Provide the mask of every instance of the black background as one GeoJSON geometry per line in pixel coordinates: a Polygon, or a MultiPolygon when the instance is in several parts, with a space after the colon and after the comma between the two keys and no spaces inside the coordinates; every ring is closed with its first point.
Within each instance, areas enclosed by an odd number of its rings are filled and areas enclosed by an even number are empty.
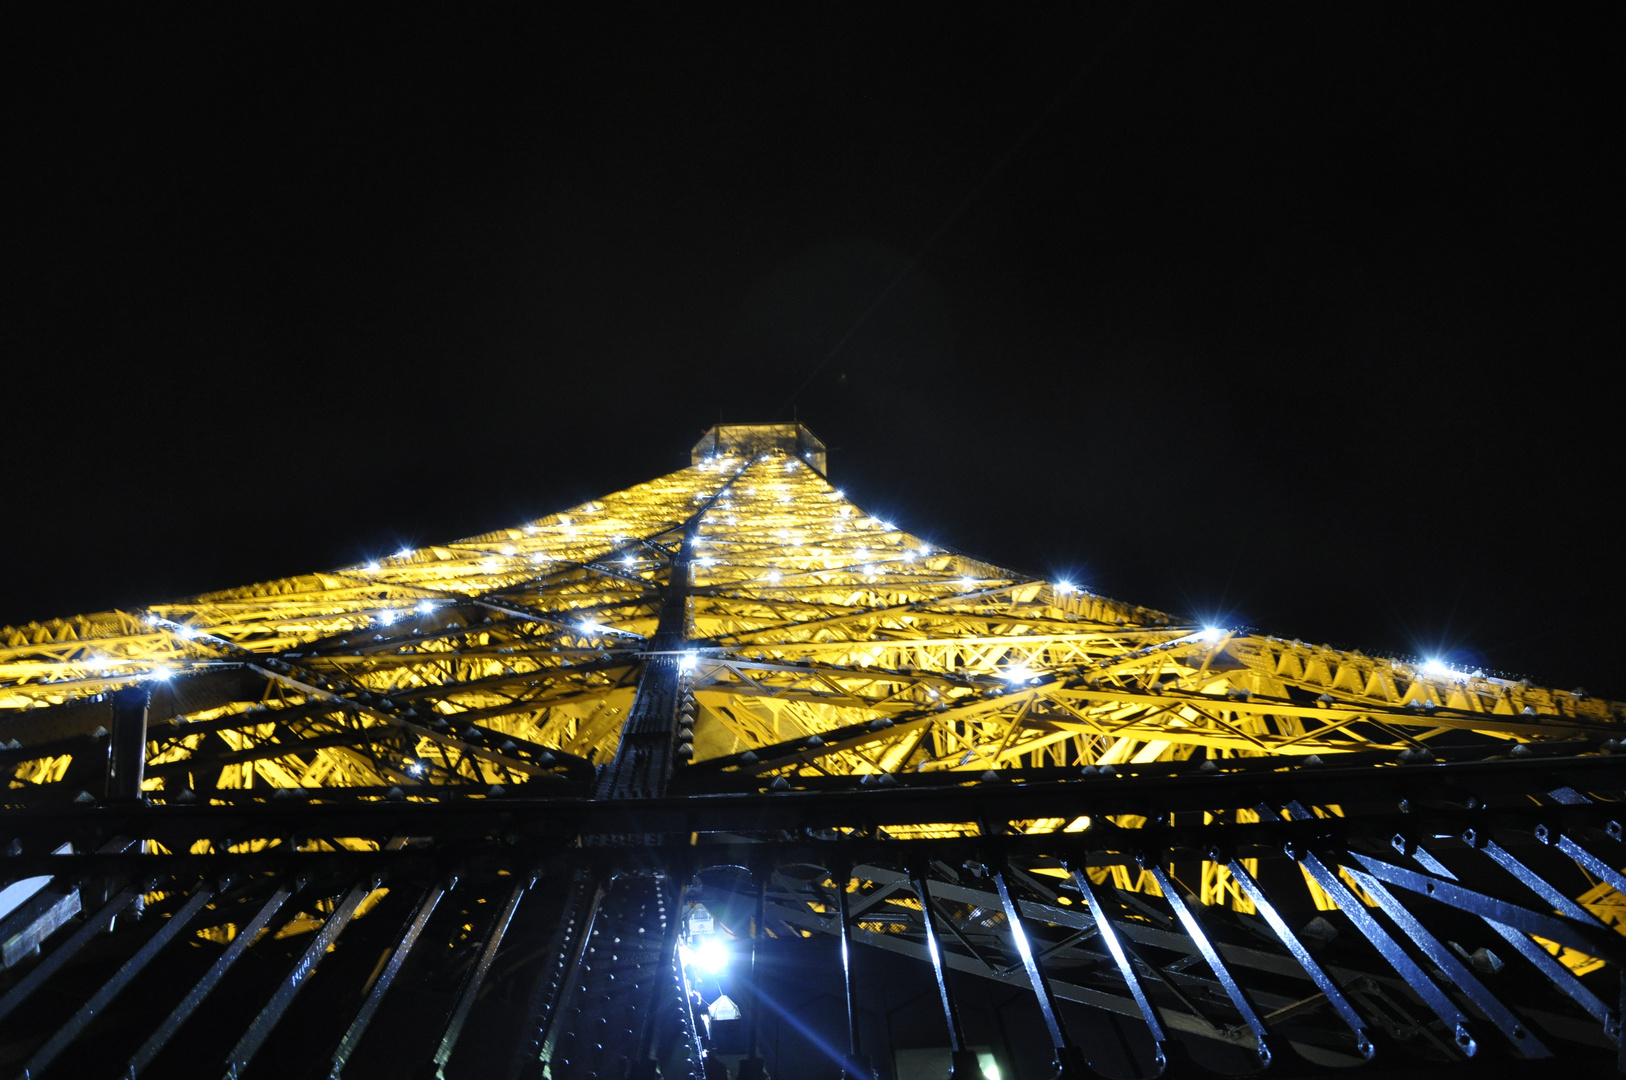
{"type": "Polygon", "coordinates": [[[537,5],[450,5],[438,17],[394,8],[217,8],[126,17],[43,5],[3,10],[5,152],[0,624],[147,602],[318,568],[516,522],[678,468],[706,425],[796,414],[831,445],[830,474],[861,506],[945,545],[1199,619],[1376,651],[1434,656],[1626,699],[1618,549],[1619,433],[1618,113],[1600,25],[1572,12],[1358,5],[988,8],[796,6],[614,10],[595,23],[563,23],[537,5]]]}

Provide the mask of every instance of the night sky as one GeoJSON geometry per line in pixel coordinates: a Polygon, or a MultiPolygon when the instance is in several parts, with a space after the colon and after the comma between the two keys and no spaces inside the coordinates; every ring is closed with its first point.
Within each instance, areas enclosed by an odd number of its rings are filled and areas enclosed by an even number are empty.
{"type": "Polygon", "coordinates": [[[1618,111],[1606,29],[1555,9],[1346,5],[980,7],[792,5],[623,9],[593,23],[558,22],[554,5],[448,5],[437,17],[398,9],[226,5],[165,16],[36,4],[0,13],[4,138],[0,624],[143,603],[329,566],[512,523],[676,469],[709,423],[798,417],[829,443],[831,478],[863,507],[943,545],[1197,619],[1393,655],[1425,655],[1626,699],[1620,534],[1621,434],[1618,111]]]}

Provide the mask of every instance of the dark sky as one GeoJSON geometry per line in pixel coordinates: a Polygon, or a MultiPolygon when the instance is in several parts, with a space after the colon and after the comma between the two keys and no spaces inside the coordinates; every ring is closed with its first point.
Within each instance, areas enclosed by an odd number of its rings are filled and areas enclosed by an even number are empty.
{"type": "Polygon", "coordinates": [[[1364,5],[1023,7],[740,6],[723,18],[676,5],[566,25],[540,5],[449,5],[438,18],[384,6],[126,17],[39,3],[0,14],[5,143],[0,407],[7,445],[0,516],[0,624],[145,602],[356,560],[407,543],[459,538],[674,469],[709,422],[772,419],[843,335],[852,334],[794,402],[799,416],[832,446],[831,474],[860,504],[940,543],[1201,619],[1375,651],[1434,655],[1622,698],[1621,431],[1618,114],[1605,27],[1548,10],[1364,5]]]}

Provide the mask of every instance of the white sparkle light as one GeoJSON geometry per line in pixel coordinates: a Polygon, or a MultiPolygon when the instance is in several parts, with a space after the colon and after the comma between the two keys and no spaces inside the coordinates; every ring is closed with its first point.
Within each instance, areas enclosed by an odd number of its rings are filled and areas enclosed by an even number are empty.
{"type": "Polygon", "coordinates": [[[724,940],[715,936],[708,936],[697,945],[692,951],[694,963],[703,970],[713,975],[721,973],[728,965],[730,958],[730,951],[724,940]]]}

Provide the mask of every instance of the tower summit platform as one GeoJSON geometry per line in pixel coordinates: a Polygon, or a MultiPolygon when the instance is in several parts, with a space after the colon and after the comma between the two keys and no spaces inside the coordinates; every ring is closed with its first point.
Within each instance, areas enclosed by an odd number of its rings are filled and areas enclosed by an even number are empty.
{"type": "Polygon", "coordinates": [[[738,454],[744,457],[754,457],[764,453],[778,453],[804,460],[823,476],[828,474],[825,444],[799,423],[720,424],[710,429],[692,449],[691,462],[696,465],[719,454],[738,454]]]}

